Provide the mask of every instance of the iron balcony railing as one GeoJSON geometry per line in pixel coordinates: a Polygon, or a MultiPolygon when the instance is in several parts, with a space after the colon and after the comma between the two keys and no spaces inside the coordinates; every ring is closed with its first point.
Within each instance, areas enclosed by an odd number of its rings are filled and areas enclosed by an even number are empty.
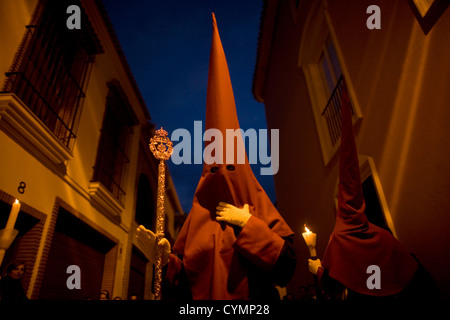
{"type": "Polygon", "coordinates": [[[69,40],[62,41],[64,35],[54,26],[49,25],[35,26],[27,26],[27,30],[10,71],[6,73],[7,78],[2,91],[16,94],[24,103],[56,136],[67,148],[72,149],[76,136],[74,132],[75,123],[80,106],[85,95],[81,87],[86,77],[88,68],[94,58],[81,48],[69,40]]]}
{"type": "MultiPolygon", "coordinates": [[[[329,134],[329,136],[333,146],[338,142],[340,138],[341,120],[341,114],[342,92],[345,80],[342,74],[339,78],[337,83],[321,115],[325,120],[329,134]]],[[[352,115],[354,114],[353,105],[352,107],[352,115]]]]}

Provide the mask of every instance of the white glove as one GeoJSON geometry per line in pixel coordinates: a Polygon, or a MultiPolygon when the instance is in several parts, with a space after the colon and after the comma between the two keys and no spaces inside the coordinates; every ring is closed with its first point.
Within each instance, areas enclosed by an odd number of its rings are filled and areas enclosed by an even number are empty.
{"type": "Polygon", "coordinates": [[[313,259],[308,259],[309,269],[309,271],[315,275],[317,275],[317,272],[320,267],[322,267],[320,259],[312,260],[313,259]]]}
{"type": "Polygon", "coordinates": [[[245,203],[244,208],[240,209],[230,204],[225,203],[221,201],[216,208],[217,209],[216,214],[217,214],[216,221],[223,221],[243,228],[251,216],[249,212],[249,205],[245,203]]]}
{"type": "MultiPolygon", "coordinates": [[[[156,264],[158,257],[158,247],[156,243],[156,235],[152,231],[145,228],[145,227],[141,225],[137,228],[136,237],[137,241],[140,248],[149,260],[154,264],[156,264]]],[[[163,253],[162,266],[166,265],[169,261],[170,253],[171,249],[169,241],[165,238],[162,238],[159,242],[159,246],[163,246],[163,253]]]]}

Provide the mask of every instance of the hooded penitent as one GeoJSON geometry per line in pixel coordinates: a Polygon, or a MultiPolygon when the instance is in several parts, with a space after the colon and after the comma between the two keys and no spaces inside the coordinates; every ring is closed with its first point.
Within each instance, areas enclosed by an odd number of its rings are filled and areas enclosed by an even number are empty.
{"type": "MultiPolygon", "coordinates": [[[[213,15],[213,31],[208,80],[205,130],[213,128],[222,132],[223,144],[215,144],[215,159],[223,158],[222,163],[210,163],[205,159],[202,174],[195,193],[191,210],[173,248],[173,252],[183,256],[183,262],[191,287],[193,299],[242,299],[248,297],[248,279],[249,263],[253,263],[264,269],[270,269],[276,261],[284,242],[281,237],[292,235],[293,233],[273,205],[253,174],[246,156],[244,164],[239,164],[236,160],[227,162],[226,155],[226,129],[239,129],[234,98],[227,63],[220,39],[214,14],[213,15]],[[226,202],[240,208],[247,204],[253,217],[237,237],[231,225],[216,221],[216,208],[219,202],[226,202]],[[251,251],[257,252],[258,259],[252,260],[253,254],[244,259],[246,252],[245,247],[249,247],[246,236],[250,232],[252,236],[251,251]],[[264,233],[258,232],[255,226],[261,226],[271,229],[269,239],[259,239],[264,233]],[[267,245],[269,240],[278,245],[267,245]]],[[[205,141],[205,148],[212,147],[213,141],[205,141]]],[[[234,143],[234,155],[236,156],[238,143],[234,143]]],[[[238,136],[236,142],[243,137],[238,136]]]]}
{"type": "Polygon", "coordinates": [[[338,209],[335,227],[331,237],[322,262],[324,268],[328,270],[330,276],[351,290],[363,294],[379,296],[386,296],[396,294],[403,290],[412,278],[417,268],[417,263],[410,254],[391,233],[369,222],[365,213],[365,201],[363,196],[356,145],[353,134],[351,108],[346,88],[344,83],[342,95],[342,116],[339,167],[338,209]],[[371,273],[367,273],[367,268],[373,264],[380,268],[381,289],[369,289],[366,282],[371,273]]]}

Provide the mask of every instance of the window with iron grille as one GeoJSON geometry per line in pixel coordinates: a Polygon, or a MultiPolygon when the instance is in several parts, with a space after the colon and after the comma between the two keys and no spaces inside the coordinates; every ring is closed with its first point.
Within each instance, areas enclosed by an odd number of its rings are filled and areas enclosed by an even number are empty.
{"type": "Polygon", "coordinates": [[[94,172],[93,181],[101,182],[105,188],[109,190],[114,197],[121,203],[125,192],[123,189],[123,182],[126,169],[129,160],[127,155],[128,143],[129,138],[132,132],[132,127],[136,122],[133,117],[133,113],[131,112],[129,103],[118,82],[115,81],[108,84],[109,90],[106,102],[106,108],[104,116],[94,172]]]}
{"type": "Polygon", "coordinates": [[[324,165],[328,165],[338,150],[340,143],[341,99],[343,86],[346,85],[351,106],[354,125],[363,118],[352,86],[339,43],[328,13],[322,2],[314,2],[303,31],[299,52],[299,64],[303,70],[308,91],[321,149],[324,165]]]}
{"type": "Polygon", "coordinates": [[[330,139],[333,147],[339,140],[340,136],[341,106],[341,97],[343,81],[344,81],[338,57],[332,41],[331,40],[330,36],[328,36],[322,50],[318,64],[325,92],[328,98],[328,101],[321,114],[326,122],[330,139]]]}
{"type": "Polygon", "coordinates": [[[85,14],[81,15],[82,29],[69,30],[66,26],[67,15],[66,11],[68,4],[77,4],[81,7],[78,1],[54,0],[41,0],[37,6],[31,24],[26,27],[25,35],[10,69],[6,74],[7,78],[4,84],[3,92],[14,93],[47,127],[67,148],[71,149],[74,143],[76,126],[85,93],[84,91],[92,63],[96,54],[102,51],[101,47],[85,14]]]}

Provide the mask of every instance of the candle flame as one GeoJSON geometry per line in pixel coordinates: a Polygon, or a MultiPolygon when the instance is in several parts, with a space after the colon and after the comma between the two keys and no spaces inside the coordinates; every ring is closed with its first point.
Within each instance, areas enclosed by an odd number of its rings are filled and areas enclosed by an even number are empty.
{"type": "Polygon", "coordinates": [[[14,205],[15,204],[19,204],[20,203],[18,199],[15,199],[14,205]]]}
{"type": "Polygon", "coordinates": [[[311,232],[310,229],[309,230],[305,224],[305,229],[307,233],[310,233],[311,232]]]}

